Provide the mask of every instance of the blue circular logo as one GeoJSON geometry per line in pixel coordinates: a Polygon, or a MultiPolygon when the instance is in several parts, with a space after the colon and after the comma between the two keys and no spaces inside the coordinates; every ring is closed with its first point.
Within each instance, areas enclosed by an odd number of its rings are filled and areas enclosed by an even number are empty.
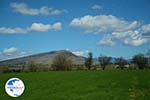
{"type": "Polygon", "coordinates": [[[5,85],[5,89],[7,94],[12,97],[19,97],[21,94],[22,96],[22,94],[24,91],[25,87],[23,81],[18,78],[12,78],[8,80],[5,85]]]}

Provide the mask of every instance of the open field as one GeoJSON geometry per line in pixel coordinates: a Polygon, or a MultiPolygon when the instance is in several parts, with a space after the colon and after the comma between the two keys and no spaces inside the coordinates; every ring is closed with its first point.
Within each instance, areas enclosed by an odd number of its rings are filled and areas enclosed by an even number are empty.
{"type": "Polygon", "coordinates": [[[57,71],[47,72],[23,73],[19,73],[1,74],[0,77],[0,100],[150,100],[150,70],[112,70],[110,71],[61,71],[55,72],[57,71]],[[23,95],[17,98],[12,98],[8,96],[5,92],[4,87],[6,80],[12,77],[17,77],[23,80],[26,86],[25,91],[23,95]]]}

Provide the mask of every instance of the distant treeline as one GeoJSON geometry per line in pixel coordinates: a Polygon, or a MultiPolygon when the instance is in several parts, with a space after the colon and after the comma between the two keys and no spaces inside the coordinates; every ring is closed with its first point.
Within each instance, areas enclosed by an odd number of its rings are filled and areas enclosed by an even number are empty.
{"type": "Polygon", "coordinates": [[[117,69],[145,69],[150,68],[150,57],[147,55],[142,54],[138,54],[132,57],[132,59],[130,61],[125,59],[126,58],[120,57],[116,58],[114,62],[110,61],[112,60],[112,57],[106,56],[100,56],[96,59],[98,59],[98,62],[94,62],[93,59],[93,55],[91,51],[90,53],[89,51],[88,56],[85,61],[85,64],[79,65],[75,65],[72,60],[67,58],[68,57],[63,54],[57,55],[53,60],[53,61],[52,65],[48,66],[46,65],[38,64],[32,61],[30,62],[25,66],[16,65],[2,66],[0,68],[0,73],[20,72],[38,72],[55,71],[62,71],[79,70],[100,70],[117,69]]]}

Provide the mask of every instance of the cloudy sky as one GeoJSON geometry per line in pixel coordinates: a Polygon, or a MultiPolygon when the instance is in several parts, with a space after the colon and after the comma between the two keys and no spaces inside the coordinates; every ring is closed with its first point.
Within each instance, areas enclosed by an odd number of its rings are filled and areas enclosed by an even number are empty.
{"type": "Polygon", "coordinates": [[[11,59],[11,58],[20,57],[32,54],[51,51],[54,50],[68,50],[78,55],[86,56],[89,51],[93,52],[95,58],[100,55],[105,55],[109,56],[118,57],[123,56],[121,57],[129,58],[138,53],[146,53],[150,47],[150,0],[0,0],[0,60],[11,59]]]}

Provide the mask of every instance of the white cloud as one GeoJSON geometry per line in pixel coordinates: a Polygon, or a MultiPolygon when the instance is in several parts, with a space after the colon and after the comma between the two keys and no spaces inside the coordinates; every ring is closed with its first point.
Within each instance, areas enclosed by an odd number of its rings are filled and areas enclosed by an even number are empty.
{"type": "Polygon", "coordinates": [[[61,30],[62,29],[61,26],[62,24],[59,22],[57,22],[55,23],[49,28],[55,31],[61,30]]]}
{"type": "Polygon", "coordinates": [[[150,24],[146,25],[143,25],[141,29],[143,29],[141,30],[147,33],[148,31],[150,34],[150,24]]]}
{"type": "Polygon", "coordinates": [[[3,49],[5,50],[0,51],[0,61],[4,60],[13,59],[15,58],[27,56],[35,54],[35,52],[29,51],[22,51],[21,49],[14,47],[10,47],[8,48],[3,49]]]}
{"type": "Polygon", "coordinates": [[[49,13],[49,8],[47,7],[41,7],[40,9],[40,13],[46,15],[50,14],[49,13]]]}
{"type": "Polygon", "coordinates": [[[99,33],[105,33],[107,32],[109,34],[105,34],[99,42],[100,45],[103,45],[112,46],[116,44],[116,42],[120,42],[124,44],[135,46],[139,46],[144,44],[150,42],[150,24],[146,25],[142,25],[137,21],[129,21],[119,18],[116,17],[112,15],[100,15],[94,16],[89,15],[79,18],[75,18],[71,21],[70,25],[76,27],[83,29],[87,33],[94,33],[92,34],[99,33]]]}
{"type": "Polygon", "coordinates": [[[104,35],[103,39],[99,41],[99,44],[102,45],[113,46],[115,44],[114,39],[115,38],[108,34],[106,35],[104,35]]]}
{"type": "Polygon", "coordinates": [[[26,29],[20,28],[12,28],[0,27],[0,33],[9,34],[22,33],[27,33],[26,29]]]}
{"type": "Polygon", "coordinates": [[[59,15],[63,13],[67,13],[69,11],[65,10],[62,10],[54,9],[50,11],[50,15],[59,15]]]}
{"type": "Polygon", "coordinates": [[[130,30],[129,31],[117,32],[112,32],[112,37],[114,37],[116,39],[120,40],[128,38],[135,39],[139,38],[140,36],[141,38],[141,35],[139,31],[135,30],[134,31],[130,30]]]}
{"type": "Polygon", "coordinates": [[[27,28],[22,29],[24,28],[17,28],[19,27],[15,28],[11,28],[7,27],[9,28],[5,27],[0,27],[0,34],[23,34],[31,32],[31,31],[36,32],[45,32],[50,30],[54,31],[58,31],[61,30],[61,23],[59,22],[57,22],[51,25],[51,24],[34,23],[29,27],[27,28]]]}
{"type": "Polygon", "coordinates": [[[103,9],[103,6],[99,5],[94,5],[93,4],[92,9],[97,10],[99,10],[103,9]]]}
{"type": "Polygon", "coordinates": [[[18,12],[22,14],[29,15],[40,15],[38,14],[47,15],[59,15],[63,13],[66,13],[66,10],[62,10],[51,8],[44,6],[38,9],[36,8],[29,8],[27,4],[23,3],[19,3],[13,2],[15,3],[11,3],[10,5],[16,13],[17,12],[18,12]]]}
{"type": "Polygon", "coordinates": [[[75,18],[71,21],[70,25],[73,26],[78,27],[85,30],[86,33],[96,33],[105,32],[120,31],[125,31],[134,29],[138,27],[139,27],[139,23],[136,21],[130,22],[116,17],[112,15],[102,15],[94,16],[89,15],[79,18],[75,18]]]}
{"type": "Polygon", "coordinates": [[[146,25],[144,25],[138,30],[143,34],[141,35],[150,36],[150,24],[146,25]]]}
{"type": "Polygon", "coordinates": [[[34,31],[41,32],[45,32],[49,30],[51,26],[52,25],[47,24],[45,25],[41,23],[34,23],[30,26],[31,27],[27,29],[30,31],[34,31]]]}
{"type": "Polygon", "coordinates": [[[30,31],[34,31],[41,32],[45,32],[49,30],[55,30],[53,31],[61,30],[61,23],[59,22],[55,23],[53,25],[47,24],[37,23],[33,23],[30,28],[27,29],[30,31]]]}
{"type": "Polygon", "coordinates": [[[7,56],[10,56],[16,53],[17,53],[18,49],[19,48],[12,47],[10,48],[5,48],[2,53],[3,54],[7,56]]]}
{"type": "Polygon", "coordinates": [[[78,56],[83,56],[84,52],[82,51],[73,51],[72,53],[78,56]]]}
{"type": "Polygon", "coordinates": [[[84,56],[88,53],[90,52],[88,50],[84,50],[82,51],[72,51],[72,53],[78,56],[84,56]]]}
{"type": "Polygon", "coordinates": [[[101,39],[103,40],[100,40],[100,44],[102,45],[106,45],[111,46],[115,44],[117,40],[118,41],[119,41],[125,44],[135,46],[139,46],[147,42],[149,42],[149,38],[145,37],[142,36],[142,32],[141,34],[140,31],[135,30],[133,31],[129,30],[131,31],[119,32],[114,32],[111,34],[103,35],[105,36],[101,39]]]}
{"type": "Polygon", "coordinates": [[[89,50],[71,50],[68,48],[67,48],[64,50],[69,51],[78,56],[86,56],[89,52],[89,50]]]}
{"type": "Polygon", "coordinates": [[[12,7],[15,12],[17,12],[28,15],[38,15],[40,13],[38,9],[28,8],[28,6],[24,3],[11,3],[10,6],[12,7]]]}
{"type": "Polygon", "coordinates": [[[135,46],[139,46],[147,42],[147,40],[143,38],[139,38],[135,39],[128,39],[124,40],[124,43],[130,45],[135,46]]]}

